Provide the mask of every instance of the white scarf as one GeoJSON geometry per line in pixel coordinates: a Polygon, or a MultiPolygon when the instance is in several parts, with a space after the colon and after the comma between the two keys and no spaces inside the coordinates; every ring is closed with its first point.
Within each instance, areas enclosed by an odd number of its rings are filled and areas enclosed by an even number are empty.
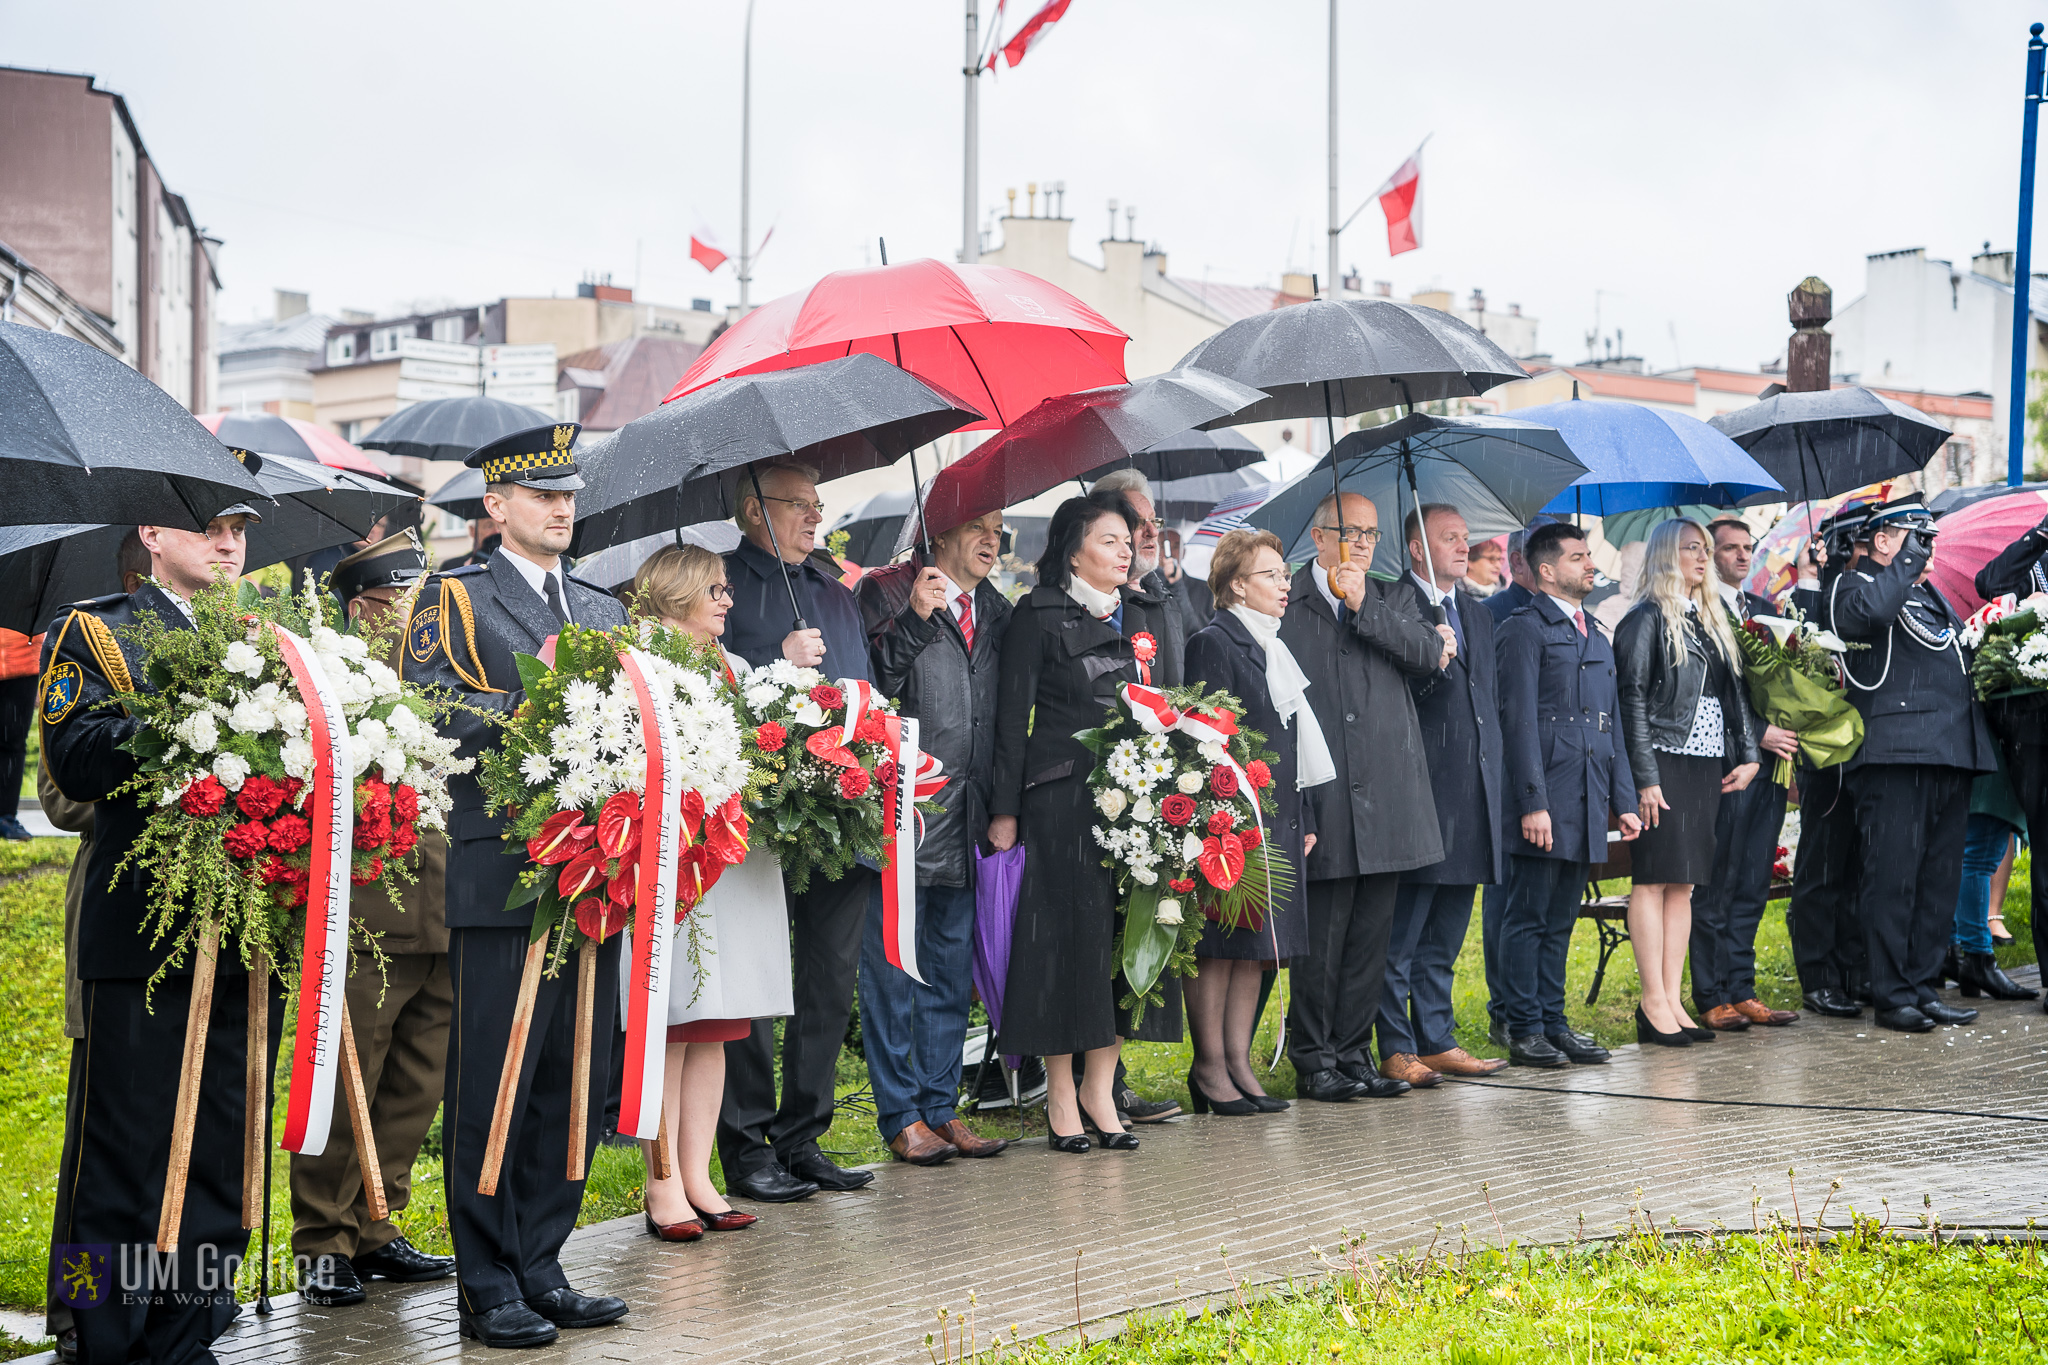
{"type": "Polygon", "coordinates": [[[1105,593],[1094,588],[1076,573],[1070,579],[1067,590],[1070,596],[1091,615],[1100,620],[1107,620],[1122,603],[1119,591],[1105,593]]]}
{"type": "Polygon", "coordinates": [[[1301,724],[1290,727],[1295,730],[1297,749],[1297,789],[1305,789],[1333,781],[1337,772],[1313,709],[1304,701],[1309,680],[1279,636],[1282,619],[1236,604],[1227,609],[1249,630],[1266,655],[1266,690],[1285,727],[1298,716],[1301,724]]]}

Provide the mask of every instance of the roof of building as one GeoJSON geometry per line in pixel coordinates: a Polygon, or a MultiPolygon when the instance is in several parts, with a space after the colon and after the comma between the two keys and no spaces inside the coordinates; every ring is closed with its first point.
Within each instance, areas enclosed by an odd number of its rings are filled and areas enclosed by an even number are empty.
{"type": "Polygon", "coordinates": [[[281,321],[268,320],[240,323],[221,323],[217,352],[222,356],[238,353],[263,350],[295,350],[316,353],[322,349],[328,331],[337,321],[332,317],[318,312],[306,312],[281,321]]]}
{"type": "Polygon", "coordinates": [[[559,362],[563,385],[576,388],[583,394],[580,421],[586,431],[612,431],[657,408],[677,381],[704,348],[694,343],[665,337],[641,336],[562,356],[559,362]],[[585,383],[586,378],[601,378],[601,384],[585,383]]]}
{"type": "Polygon", "coordinates": [[[1694,382],[1690,379],[1677,379],[1603,368],[1565,365],[1535,367],[1529,372],[1534,376],[1554,369],[1564,371],[1595,396],[1613,400],[1660,403],[1690,406],[1694,403],[1694,382]]]}
{"type": "Polygon", "coordinates": [[[1255,286],[1232,285],[1192,278],[1168,275],[1167,280],[1184,293],[1231,321],[1253,316],[1301,300],[1273,289],[1255,286]]]}

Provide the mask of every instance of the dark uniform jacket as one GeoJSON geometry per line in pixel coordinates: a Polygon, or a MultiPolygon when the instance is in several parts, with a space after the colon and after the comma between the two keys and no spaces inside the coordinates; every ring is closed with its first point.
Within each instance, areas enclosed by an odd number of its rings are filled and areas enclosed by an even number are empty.
{"type": "Polygon", "coordinates": [[[1975,698],[1963,651],[1954,643],[1938,650],[1923,647],[1902,617],[1910,617],[1913,629],[1932,638],[1960,630],[1960,621],[1945,599],[1930,584],[1914,582],[1927,561],[1910,540],[1886,566],[1866,558],[1841,572],[1823,597],[1824,618],[1845,641],[1870,645],[1867,650],[1853,650],[1844,658],[1852,681],[1846,690],[1865,721],[1865,742],[1845,766],[1852,768],[1865,764],[1913,764],[1947,766],[1973,772],[1991,772],[1997,767],[1991,735],[1975,698]]]}
{"type": "Polygon", "coordinates": [[[1184,680],[1184,665],[1187,642],[1194,632],[1209,622],[1207,617],[1191,630],[1185,617],[1184,590],[1167,583],[1161,570],[1154,569],[1141,577],[1137,586],[1142,595],[1158,606],[1158,656],[1152,661],[1153,685],[1161,687],[1180,686],[1184,680]]]}
{"type": "Polygon", "coordinates": [[[1012,608],[1000,592],[985,579],[973,593],[974,639],[971,656],[949,604],[923,620],[910,605],[910,590],[923,566],[916,556],[909,561],[864,574],[854,591],[865,621],[876,687],[899,702],[902,714],[919,720],[919,745],[942,763],[949,780],[934,798],[947,809],[945,815],[929,818],[917,854],[917,877],[921,885],[958,887],[969,884],[970,850],[986,831],[995,752],[995,713],[1001,674],[1002,642],[1012,608]]]}
{"type": "MultiPolygon", "coordinates": [[[[782,643],[794,628],[789,592],[775,557],[746,540],[724,558],[732,601],[722,645],[757,668],[782,657],[782,643]]],[[[872,682],[863,618],[852,593],[839,580],[839,570],[827,555],[816,552],[801,564],[788,567],[807,628],[819,629],[827,652],[818,670],[830,679],[849,678],[872,682]]]]}
{"type": "Polygon", "coordinates": [[[1306,694],[1327,741],[1336,771],[1336,780],[1310,789],[1318,841],[1306,864],[1310,880],[1325,880],[1411,870],[1441,861],[1444,854],[1410,680],[1435,674],[1443,646],[1415,585],[1366,579],[1362,609],[1341,625],[1313,578],[1324,571],[1313,562],[1295,575],[1280,635],[1311,683],[1306,694]]]}
{"type": "Polygon", "coordinates": [[[1493,884],[1504,879],[1505,859],[1501,836],[1503,746],[1497,691],[1494,619],[1484,599],[1460,590],[1451,597],[1466,644],[1447,669],[1410,680],[1444,851],[1443,860],[1403,874],[1402,882],[1438,885],[1493,884]]]}
{"type": "Polygon", "coordinates": [[[1710,645],[1699,622],[1688,619],[1683,657],[1673,665],[1660,608],[1651,601],[1632,606],[1615,632],[1613,647],[1617,662],[1622,729],[1633,780],[1638,788],[1661,784],[1658,749],[1680,750],[1691,736],[1701,695],[1711,688],[1721,707],[1723,726],[1723,771],[1760,760],[1739,671],[1741,662],[1709,657],[1710,645]]]}
{"type": "MultiPolygon", "coordinates": [[[[410,681],[447,687],[487,715],[457,712],[443,724],[443,732],[460,743],[459,757],[477,758],[496,743],[496,717],[507,715],[524,699],[514,655],[535,654],[560,627],[545,599],[527,582],[501,546],[485,564],[434,575],[424,585],[409,621],[402,657],[402,676],[410,681]]],[[[450,778],[449,850],[446,877],[446,925],[451,928],[519,928],[531,925],[531,905],[507,912],[504,905],[525,862],[524,850],[502,843],[505,815],[487,815],[477,771],[450,778]]],[[[628,616],[621,602],[593,585],[565,573],[568,612],[575,623],[602,629],[624,624],[628,616]]]]}
{"type": "Polygon", "coordinates": [[[1532,602],[1534,595],[1529,589],[1510,580],[1496,592],[1484,599],[1484,606],[1493,619],[1497,630],[1515,613],[1532,602]]]}
{"type": "Polygon", "coordinates": [[[1507,781],[1502,840],[1510,854],[1597,863],[1607,860],[1607,817],[1634,812],[1639,802],[1619,736],[1616,665],[1610,644],[1588,615],[1584,636],[1552,596],[1535,594],[1530,606],[1514,614],[1495,638],[1507,781]],[[1520,817],[1540,810],[1550,813],[1553,841],[1551,851],[1543,851],[1521,837],[1520,817]]]}
{"type": "Polygon", "coordinates": [[[1298,789],[1298,730],[1283,726],[1266,684],[1267,654],[1244,623],[1229,611],[1222,611],[1188,641],[1185,677],[1236,696],[1242,704],[1240,727],[1259,731],[1276,760],[1270,765],[1277,812],[1265,818],[1264,831],[1289,862],[1294,888],[1292,904],[1300,904],[1305,873],[1303,849],[1308,836],[1317,833],[1311,790],[1298,789]]]}
{"type": "Polygon", "coordinates": [[[2048,518],[2018,538],[1979,571],[1973,582],[1978,595],[1988,601],[2007,592],[2023,598],[2036,592],[2048,592],[2048,518]]]}

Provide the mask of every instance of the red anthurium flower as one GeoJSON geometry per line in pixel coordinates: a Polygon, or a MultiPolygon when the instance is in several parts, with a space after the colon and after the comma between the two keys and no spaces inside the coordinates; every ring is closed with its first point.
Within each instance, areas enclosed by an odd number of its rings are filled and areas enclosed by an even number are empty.
{"type": "Polygon", "coordinates": [[[1204,877],[1215,887],[1221,890],[1228,890],[1236,884],[1242,875],[1245,864],[1245,849],[1237,835],[1226,834],[1205,838],[1198,865],[1204,877]]]}
{"type": "Polygon", "coordinates": [[[530,860],[543,866],[566,862],[587,847],[596,834],[596,827],[584,824],[581,811],[566,810],[549,817],[543,824],[538,834],[527,843],[530,860]]]}
{"type": "Polygon", "coordinates": [[[608,860],[601,851],[594,848],[585,848],[564,865],[558,879],[558,890],[563,899],[571,902],[604,880],[608,860]]]}
{"type": "Polygon", "coordinates": [[[683,842],[687,844],[696,842],[706,814],[702,793],[698,790],[692,789],[683,793],[680,803],[682,820],[683,842]]]}
{"type": "Polygon", "coordinates": [[[621,905],[630,905],[634,902],[637,885],[638,857],[634,856],[620,860],[616,870],[609,879],[606,890],[607,897],[611,902],[621,905]]]}
{"type": "Polygon", "coordinates": [[[805,749],[820,759],[848,768],[858,766],[858,759],[843,744],[844,735],[842,727],[832,726],[813,732],[805,741],[805,749]]]}
{"type": "Polygon", "coordinates": [[[684,850],[678,860],[676,879],[676,914],[679,919],[695,906],[707,888],[703,874],[703,863],[699,855],[702,845],[684,850]]]}
{"type": "Polygon", "coordinates": [[[586,936],[601,943],[625,929],[629,919],[629,913],[625,906],[609,903],[597,897],[590,897],[576,903],[573,913],[577,926],[586,936]]]}
{"type": "Polygon", "coordinates": [[[621,858],[638,845],[640,837],[641,803],[638,794],[630,791],[621,791],[612,796],[600,810],[596,827],[597,846],[609,858],[621,858]]]}
{"type": "Polygon", "coordinates": [[[735,795],[724,804],[706,824],[704,834],[704,846],[713,852],[721,865],[735,865],[743,861],[748,851],[749,823],[740,806],[739,796],[735,795]]]}

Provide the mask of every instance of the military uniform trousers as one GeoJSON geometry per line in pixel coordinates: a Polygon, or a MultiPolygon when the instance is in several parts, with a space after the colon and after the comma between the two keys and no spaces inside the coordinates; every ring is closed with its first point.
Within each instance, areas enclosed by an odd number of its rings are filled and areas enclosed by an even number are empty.
{"type": "Polygon", "coordinates": [[[1844,783],[1866,842],[1858,904],[1867,944],[1872,999],[1879,1010],[1917,1005],[1937,999],[1943,959],[1951,941],[1974,772],[1958,768],[1920,764],[1863,764],[1847,772],[1844,783]]]}
{"type": "Polygon", "coordinates": [[[1794,887],[1788,910],[1788,932],[1802,990],[1809,993],[1826,988],[1856,994],[1868,980],[1864,934],[1859,921],[1857,897],[1862,870],[1857,854],[1859,840],[1854,800],[1846,789],[1841,766],[1820,770],[1800,770],[1800,832],[1794,867],[1794,887]]]}
{"type": "MultiPolygon", "coordinates": [[[[453,998],[447,954],[391,954],[381,977],[374,965],[359,959],[345,991],[389,1213],[395,1215],[409,1204],[411,1169],[442,1101],[453,998]]],[[[353,1129],[339,1104],[333,1129],[321,1155],[291,1157],[293,1250],[302,1260],[327,1255],[353,1257],[380,1249],[400,1234],[392,1220],[372,1221],[363,1187],[353,1129]]]]}
{"type": "MultiPolygon", "coordinates": [[[[453,1020],[448,1046],[443,1118],[445,1186],[462,1309],[475,1315],[516,1299],[531,1299],[569,1284],[558,1257],[580,1211],[585,1182],[566,1179],[578,971],[573,953],[557,976],[540,980],[495,1195],[483,1196],[478,1189],[530,933],[527,928],[451,928],[448,966],[453,988],[453,1020]]],[[[621,934],[598,949],[584,1158],[586,1171],[602,1130],[617,1011],[621,934]]]]}
{"type": "MultiPolygon", "coordinates": [[[[247,975],[222,969],[215,982],[178,1247],[170,1257],[154,1256],[192,988],[191,976],[166,977],[149,992],[143,980],[88,980],[81,984],[86,1034],[73,1042],[66,1134],[52,1238],[52,1287],[71,1302],[83,1362],[145,1360],[165,1365],[213,1359],[207,1349],[238,1316],[233,1277],[251,1242],[242,1217],[247,975]],[[92,1284],[66,1276],[84,1254],[99,1273],[92,1284]]],[[[284,1018],[284,995],[273,978],[267,1057],[273,1068],[284,1018]]]]}

